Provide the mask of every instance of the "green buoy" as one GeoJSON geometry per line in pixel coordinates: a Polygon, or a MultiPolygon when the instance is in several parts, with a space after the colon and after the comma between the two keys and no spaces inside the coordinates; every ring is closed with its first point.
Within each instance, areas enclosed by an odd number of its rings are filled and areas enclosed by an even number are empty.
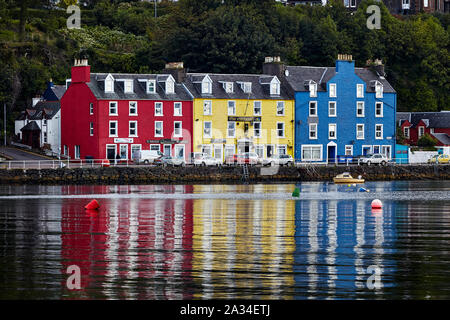
{"type": "Polygon", "coordinates": [[[299,188],[295,188],[295,189],[292,194],[292,197],[299,197],[300,193],[300,192],[299,188]]]}

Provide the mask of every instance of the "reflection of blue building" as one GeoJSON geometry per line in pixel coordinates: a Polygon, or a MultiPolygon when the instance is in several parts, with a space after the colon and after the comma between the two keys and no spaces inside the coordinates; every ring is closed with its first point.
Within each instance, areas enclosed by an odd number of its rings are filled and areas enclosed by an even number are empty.
{"type": "Polygon", "coordinates": [[[285,78],[295,93],[295,157],[297,161],[322,162],[335,162],[339,158],[354,156],[370,153],[384,153],[390,158],[394,157],[396,101],[396,92],[384,77],[384,66],[377,60],[373,69],[365,68],[355,68],[355,63],[350,56],[340,55],[335,67],[286,66],[285,78]]]}
{"type": "Polygon", "coordinates": [[[295,234],[296,248],[294,258],[295,298],[353,298],[373,295],[372,291],[367,289],[366,284],[368,277],[367,268],[372,265],[380,267],[385,278],[382,284],[384,288],[390,285],[388,280],[395,267],[394,262],[389,258],[394,250],[395,235],[394,206],[388,203],[385,204],[384,212],[379,214],[373,214],[370,209],[370,201],[362,200],[319,200],[303,201],[296,201],[296,230],[295,234]]]}

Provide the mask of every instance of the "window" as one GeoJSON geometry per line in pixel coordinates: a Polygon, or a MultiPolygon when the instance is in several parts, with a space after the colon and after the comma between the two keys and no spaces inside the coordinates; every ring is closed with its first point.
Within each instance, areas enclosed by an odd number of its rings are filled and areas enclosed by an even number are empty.
{"type": "Polygon", "coordinates": [[[359,139],[364,139],[364,124],[357,124],[356,127],[356,138],[359,139]]]}
{"type": "Polygon", "coordinates": [[[234,138],[235,136],[236,127],[236,123],[234,122],[228,122],[227,129],[227,137],[230,138],[234,138]]]}
{"type": "Polygon", "coordinates": [[[109,115],[111,116],[118,115],[118,113],[117,102],[109,102],[109,115]]]}
{"type": "Polygon", "coordinates": [[[373,148],[373,153],[375,154],[379,154],[380,152],[380,146],[378,145],[374,145],[373,148]]]}
{"type": "Polygon", "coordinates": [[[422,126],[421,126],[417,129],[419,129],[418,132],[418,136],[419,138],[424,135],[425,131],[425,128],[422,126]]]}
{"type": "Polygon", "coordinates": [[[43,126],[47,126],[47,119],[43,119],[43,126]]]}
{"type": "Polygon", "coordinates": [[[233,82],[224,82],[223,85],[223,87],[226,93],[233,93],[234,89],[233,86],[233,82]]]}
{"type": "Polygon", "coordinates": [[[279,95],[280,93],[280,84],[278,83],[271,83],[270,86],[270,94],[273,95],[279,95]]]}
{"type": "Polygon", "coordinates": [[[330,85],[329,83],[329,97],[336,97],[337,95],[336,89],[336,85],[335,83],[331,83],[330,85]]]}
{"type": "Polygon", "coordinates": [[[365,115],[365,111],[364,102],[362,101],[358,101],[357,104],[357,111],[356,113],[357,117],[364,117],[365,115]]]}
{"type": "Polygon", "coordinates": [[[114,92],[114,80],[112,78],[108,77],[105,80],[105,92],[108,93],[114,92]]]}
{"type": "Polygon", "coordinates": [[[155,108],[154,115],[157,116],[162,116],[163,114],[163,103],[161,102],[155,102],[155,108]]]}
{"type": "Polygon", "coordinates": [[[90,122],[90,136],[93,136],[94,134],[94,123],[92,122],[90,122]]]}
{"type": "Polygon", "coordinates": [[[282,138],[284,138],[284,122],[277,122],[277,137],[282,138]]]}
{"type": "Polygon", "coordinates": [[[127,93],[133,93],[133,81],[132,79],[128,79],[124,81],[124,92],[127,93]]]}
{"type": "Polygon", "coordinates": [[[329,117],[335,117],[337,116],[336,107],[336,102],[334,101],[330,101],[329,104],[329,117]]]}
{"type": "Polygon", "coordinates": [[[286,145],[278,145],[277,147],[277,151],[278,155],[285,155],[287,150],[286,149],[286,145]]]}
{"type": "Polygon", "coordinates": [[[405,127],[403,128],[404,136],[407,138],[411,137],[410,136],[410,129],[409,127],[405,127]]]}
{"type": "Polygon", "coordinates": [[[277,116],[284,116],[285,114],[285,105],[284,101],[280,101],[278,102],[277,103],[277,116]]]}
{"type": "Polygon", "coordinates": [[[382,98],[383,96],[383,85],[381,83],[377,82],[376,83],[375,88],[376,94],[376,98],[382,98]]]}
{"type": "Polygon", "coordinates": [[[178,121],[174,122],[174,137],[182,137],[182,123],[181,121],[178,121]]]}
{"type": "Polygon", "coordinates": [[[202,153],[206,154],[208,156],[212,156],[212,146],[210,145],[203,145],[202,148],[202,153]]]}
{"type": "Polygon", "coordinates": [[[64,145],[63,150],[63,155],[66,155],[67,157],[68,153],[68,149],[67,145],[64,145]]]}
{"type": "Polygon", "coordinates": [[[182,103],[180,102],[175,102],[174,105],[174,116],[182,116],[182,103]]]}
{"type": "Polygon", "coordinates": [[[261,115],[261,101],[254,101],[254,115],[257,116],[261,115]]]}
{"type": "Polygon", "coordinates": [[[137,102],[133,101],[130,101],[129,104],[129,115],[132,116],[136,116],[137,114],[137,102]]]}
{"type": "Polygon", "coordinates": [[[364,85],[362,84],[357,84],[357,98],[363,98],[364,96],[364,85]]]}
{"type": "Polygon", "coordinates": [[[261,122],[255,122],[253,123],[254,131],[254,137],[258,137],[257,138],[261,137],[261,122]]]}
{"type": "Polygon", "coordinates": [[[206,102],[205,100],[203,106],[204,110],[204,115],[212,115],[212,101],[208,100],[206,102]]]}
{"type": "Polygon", "coordinates": [[[350,6],[352,7],[356,7],[356,0],[350,0],[350,6]]]}
{"type": "Polygon", "coordinates": [[[118,127],[118,122],[116,121],[109,121],[109,136],[112,137],[117,137],[118,127]]]}
{"type": "Polygon", "coordinates": [[[353,154],[353,145],[346,145],[345,148],[345,155],[348,156],[352,156],[353,154]]]}
{"type": "Polygon", "coordinates": [[[225,158],[229,156],[232,156],[235,152],[235,146],[233,145],[226,145],[225,148],[225,158]]]}
{"type": "Polygon", "coordinates": [[[244,92],[245,93],[251,93],[252,89],[252,85],[251,82],[242,82],[241,84],[240,82],[241,88],[244,92]]]}
{"type": "Polygon", "coordinates": [[[161,121],[155,121],[155,137],[162,137],[163,135],[163,122],[161,121]]]}
{"type": "Polygon", "coordinates": [[[317,123],[310,123],[309,126],[309,139],[317,139],[317,123]]]}
{"type": "Polygon", "coordinates": [[[335,124],[329,124],[328,128],[329,134],[329,139],[336,139],[336,135],[337,125],[335,124]]]}
{"type": "Polygon", "coordinates": [[[236,110],[235,101],[228,101],[228,115],[234,116],[236,114],[236,110]]]}
{"type": "Polygon", "coordinates": [[[90,103],[89,105],[89,109],[90,115],[93,115],[94,113],[93,107],[94,109],[93,103],[90,103]]]}
{"type": "Polygon", "coordinates": [[[154,80],[148,80],[147,83],[147,93],[152,94],[154,94],[156,91],[156,81],[154,80]]]}
{"type": "Polygon", "coordinates": [[[262,145],[256,145],[255,148],[255,152],[261,160],[264,156],[264,146],[262,145]]]}
{"type": "Polygon", "coordinates": [[[160,145],[158,144],[153,144],[151,145],[150,146],[150,150],[155,151],[160,151],[160,145]]]}
{"type": "Polygon", "coordinates": [[[317,85],[316,83],[311,81],[309,85],[310,97],[317,97],[317,85]]]}
{"type": "Polygon", "coordinates": [[[80,147],[79,145],[75,145],[74,150],[74,158],[76,159],[80,159],[80,147]]]}
{"type": "Polygon", "coordinates": [[[381,124],[376,124],[375,127],[375,139],[383,139],[383,125],[381,124]]]}
{"type": "Polygon", "coordinates": [[[313,101],[312,100],[309,104],[309,115],[310,117],[315,116],[313,117],[317,116],[317,102],[313,101]]]}
{"type": "Polygon", "coordinates": [[[202,94],[211,94],[212,92],[212,84],[210,80],[208,79],[204,79],[202,82],[202,94]]]}
{"type": "Polygon", "coordinates": [[[211,138],[212,136],[212,123],[209,121],[205,121],[204,124],[204,138],[211,138]]]}
{"type": "Polygon", "coordinates": [[[129,124],[129,137],[137,137],[137,121],[130,121],[129,124]]]}
{"type": "Polygon", "coordinates": [[[429,5],[429,1],[428,0],[424,0],[424,7],[428,7],[429,5]]]}
{"type": "Polygon", "coordinates": [[[141,145],[131,145],[131,159],[134,160],[139,160],[140,158],[141,149],[141,145]]]}
{"type": "Polygon", "coordinates": [[[321,161],[322,159],[322,146],[320,145],[302,145],[302,161],[321,161]]]}
{"type": "Polygon", "coordinates": [[[166,82],[165,84],[166,88],[165,87],[166,91],[166,94],[173,94],[174,92],[174,80],[173,82],[171,78],[169,78],[166,82]]]}
{"type": "Polygon", "coordinates": [[[48,143],[48,136],[47,132],[44,132],[43,138],[43,142],[46,143],[48,143]]]}
{"type": "Polygon", "coordinates": [[[375,116],[378,117],[383,117],[383,103],[381,102],[376,102],[375,107],[375,116]]]}

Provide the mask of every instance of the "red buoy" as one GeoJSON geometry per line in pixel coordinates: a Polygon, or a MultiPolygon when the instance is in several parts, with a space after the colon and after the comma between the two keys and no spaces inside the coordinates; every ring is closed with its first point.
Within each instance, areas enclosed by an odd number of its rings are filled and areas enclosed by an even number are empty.
{"type": "Polygon", "coordinates": [[[101,162],[102,167],[110,167],[110,163],[109,159],[106,159],[102,160],[102,164],[101,162]]]}
{"type": "Polygon", "coordinates": [[[378,199],[374,199],[371,204],[372,209],[381,209],[382,207],[382,202],[378,199]]]}
{"type": "Polygon", "coordinates": [[[95,210],[99,208],[100,206],[97,200],[94,199],[85,206],[85,209],[90,210],[95,210]]]}

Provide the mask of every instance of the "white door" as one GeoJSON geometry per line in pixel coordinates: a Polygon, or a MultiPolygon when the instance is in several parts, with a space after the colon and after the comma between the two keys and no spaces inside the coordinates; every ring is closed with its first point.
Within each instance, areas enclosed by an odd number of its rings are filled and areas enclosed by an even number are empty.
{"type": "Polygon", "coordinates": [[[167,145],[164,145],[164,150],[163,154],[166,156],[171,156],[171,147],[170,143],[169,145],[165,144],[167,145]]]}
{"type": "Polygon", "coordinates": [[[126,144],[121,144],[120,147],[120,158],[123,160],[127,160],[128,158],[128,145],[126,144]]]}
{"type": "Polygon", "coordinates": [[[218,159],[222,161],[223,159],[223,145],[214,145],[214,158],[218,159]]]}

